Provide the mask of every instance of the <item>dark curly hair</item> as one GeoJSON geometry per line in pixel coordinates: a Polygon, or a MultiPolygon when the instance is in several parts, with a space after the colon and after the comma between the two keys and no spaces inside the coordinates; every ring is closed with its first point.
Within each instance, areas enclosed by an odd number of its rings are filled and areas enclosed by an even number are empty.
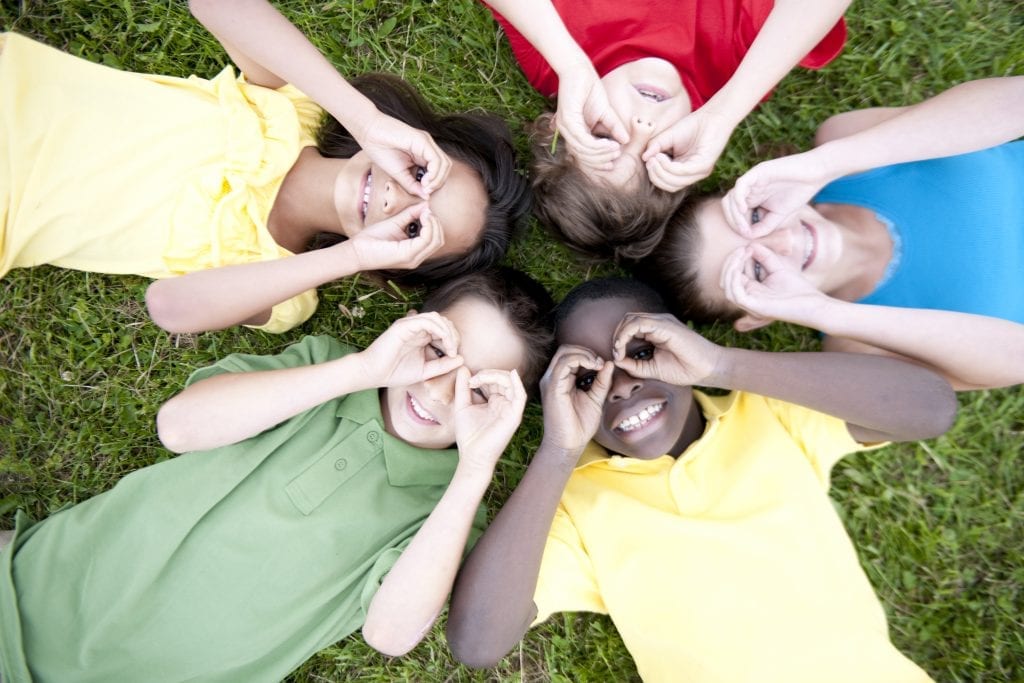
{"type": "MultiPolygon", "coordinates": [[[[439,282],[497,264],[505,254],[511,240],[523,225],[531,207],[531,197],[527,181],[516,169],[516,158],[508,126],[498,117],[484,113],[437,114],[412,85],[397,76],[370,72],[351,80],[352,85],[371,100],[381,112],[428,133],[449,156],[466,164],[476,172],[482,180],[488,200],[483,229],[478,242],[469,252],[430,259],[413,270],[381,270],[367,273],[380,282],[389,280],[403,287],[412,287],[439,282]]],[[[362,149],[354,138],[334,117],[328,116],[317,133],[317,148],[324,157],[350,158],[362,149]]],[[[309,245],[310,249],[324,248],[346,238],[333,233],[319,233],[309,245]]]]}
{"type": "Polygon", "coordinates": [[[700,324],[718,321],[731,323],[742,315],[742,311],[737,307],[727,303],[719,304],[703,296],[698,279],[698,259],[701,249],[701,236],[697,219],[699,212],[708,202],[720,199],[721,194],[707,194],[689,199],[668,219],[663,239],[651,254],[636,264],[631,269],[635,276],[651,285],[661,293],[673,314],[682,320],[689,320],[700,324]]]}
{"type": "Polygon", "coordinates": [[[670,193],[655,187],[643,172],[638,189],[612,188],[593,182],[577,166],[561,140],[555,138],[552,125],[553,113],[542,114],[530,127],[532,159],[531,167],[536,216],[554,236],[581,255],[594,260],[610,260],[616,263],[629,263],[648,256],[661,239],[667,219],[685,198],[685,191],[670,193]]]}
{"type": "Polygon", "coordinates": [[[431,292],[424,301],[423,310],[427,312],[445,310],[467,295],[476,297],[493,305],[504,314],[509,323],[519,335],[527,356],[520,372],[524,386],[532,397],[536,397],[540,379],[553,352],[554,336],[551,326],[551,314],[555,304],[545,287],[525,273],[510,267],[501,266],[469,274],[447,282],[431,292]]]}

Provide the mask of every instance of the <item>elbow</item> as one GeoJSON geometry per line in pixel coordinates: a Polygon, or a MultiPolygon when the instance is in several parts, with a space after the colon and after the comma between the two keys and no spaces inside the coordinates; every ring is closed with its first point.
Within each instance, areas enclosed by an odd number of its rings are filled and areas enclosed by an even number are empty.
{"type": "Polygon", "coordinates": [[[921,400],[917,403],[923,408],[917,421],[918,433],[912,437],[917,440],[934,438],[943,434],[951,428],[956,419],[959,406],[954,389],[947,380],[935,373],[929,372],[929,381],[922,383],[921,394],[921,400]]]}
{"type": "Polygon", "coordinates": [[[412,650],[422,639],[426,631],[413,638],[404,637],[393,629],[368,619],[362,630],[364,641],[371,647],[385,656],[394,657],[403,656],[412,650]]]}
{"type": "Polygon", "coordinates": [[[205,21],[209,17],[209,13],[216,9],[216,5],[218,4],[218,0],[189,0],[188,4],[190,13],[199,21],[205,25],[205,21]]]}
{"type": "Polygon", "coordinates": [[[188,430],[183,421],[182,412],[178,407],[174,399],[171,400],[162,405],[158,412],[156,419],[158,437],[165,448],[175,453],[183,453],[191,449],[188,442],[188,430]]]}
{"type": "Polygon", "coordinates": [[[490,631],[486,626],[482,626],[472,619],[466,618],[458,610],[451,610],[449,616],[446,628],[446,636],[449,648],[456,660],[464,665],[474,669],[487,669],[495,667],[508,653],[511,647],[505,648],[496,645],[490,637],[490,631]]]}
{"type": "Polygon", "coordinates": [[[148,313],[153,322],[167,332],[179,334],[197,331],[189,324],[189,307],[175,293],[173,280],[157,280],[150,284],[146,291],[145,300],[148,313]]]}

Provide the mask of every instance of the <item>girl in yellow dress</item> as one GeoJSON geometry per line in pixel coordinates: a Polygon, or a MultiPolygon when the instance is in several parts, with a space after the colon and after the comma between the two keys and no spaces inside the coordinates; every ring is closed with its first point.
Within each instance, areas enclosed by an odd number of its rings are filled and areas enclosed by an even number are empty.
{"type": "Polygon", "coordinates": [[[192,12],[220,41],[244,75],[236,78],[230,66],[210,80],[130,73],[88,62],[14,34],[0,34],[0,277],[12,268],[45,264],[96,272],[142,275],[159,279],[146,294],[153,320],[171,331],[202,331],[243,323],[280,333],[306,320],[316,307],[316,285],[365,270],[407,286],[440,279],[495,263],[504,253],[514,227],[529,209],[528,189],[517,172],[507,126],[495,117],[465,114],[439,117],[409,84],[394,76],[370,75],[347,82],[295,27],[264,0],[192,1],[192,12]]]}

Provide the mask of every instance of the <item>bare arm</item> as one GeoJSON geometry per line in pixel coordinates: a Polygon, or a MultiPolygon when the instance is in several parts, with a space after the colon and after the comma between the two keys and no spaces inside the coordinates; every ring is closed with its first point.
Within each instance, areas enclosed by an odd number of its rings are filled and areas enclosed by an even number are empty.
{"type": "Polygon", "coordinates": [[[195,383],[165,403],[157,415],[158,436],[168,449],[177,452],[211,449],[243,440],[272,427],[295,415],[338,396],[367,388],[406,384],[450,371],[462,363],[454,341],[458,337],[450,322],[435,313],[406,316],[395,322],[366,350],[321,364],[274,370],[222,374],[195,383]],[[424,352],[424,347],[433,343],[446,351],[446,356],[438,358],[424,352]]]}
{"type": "Polygon", "coordinates": [[[470,554],[456,580],[447,625],[448,642],[456,658],[467,665],[479,668],[494,666],[523,636],[537,613],[533,599],[546,540],[563,490],[584,447],[596,430],[613,367],[585,349],[563,346],[556,355],[542,383],[545,432],[540,448],[533,458],[522,480],[470,554]],[[582,368],[599,371],[590,392],[575,388],[576,374],[582,368]]]}
{"type": "Polygon", "coordinates": [[[273,306],[321,284],[366,270],[389,268],[415,268],[444,245],[443,228],[422,202],[361,231],[354,238],[333,246],[280,259],[215,268],[155,281],[146,290],[147,309],[154,322],[165,330],[176,333],[197,332],[222,329],[238,324],[261,325],[269,320],[273,306]],[[407,238],[405,231],[407,224],[418,219],[422,227],[416,238],[407,238]]]}
{"type": "Polygon", "coordinates": [[[813,150],[758,164],[740,178],[722,201],[727,220],[737,232],[756,236],[770,232],[796,210],[808,202],[827,183],[849,174],[888,165],[966,153],[998,145],[1024,135],[1024,85],[1024,76],[974,80],[958,85],[916,105],[901,108],[851,112],[846,120],[836,118],[820,136],[825,141],[813,150]],[[749,222],[750,210],[759,206],[769,209],[768,215],[754,229],[749,222]]]}
{"type": "Polygon", "coordinates": [[[825,0],[808,4],[800,0],[778,0],[730,80],[701,107],[650,140],[642,156],[651,182],[665,191],[674,192],[690,185],[709,175],[736,127],[771,89],[809,52],[836,23],[851,0],[825,0]]]}
{"type": "Polygon", "coordinates": [[[845,421],[852,436],[862,442],[918,440],[933,437],[946,431],[956,416],[957,402],[951,387],[941,377],[919,366],[889,358],[859,354],[819,352],[801,353],[763,352],[717,346],[686,327],[671,315],[628,314],[616,334],[617,364],[634,376],[654,378],[680,385],[694,384],[730,390],[740,390],[775,398],[837,417],[845,421]],[[635,360],[621,353],[627,341],[634,338],[646,339],[655,347],[649,360],[635,360]]]}
{"type": "Polygon", "coordinates": [[[409,192],[426,198],[430,192],[443,184],[451,167],[451,161],[440,149],[429,135],[381,113],[371,101],[347,82],[308,39],[266,0],[189,0],[190,11],[219,41],[256,84],[274,88],[289,82],[315,101],[341,123],[359,142],[362,148],[409,192]],[[418,165],[427,169],[427,174],[418,183],[410,169],[418,165]]]}
{"type": "Polygon", "coordinates": [[[997,388],[1024,383],[1024,325],[992,317],[940,310],[899,308],[846,302],[830,298],[812,326],[830,335],[825,344],[827,349],[865,351],[860,345],[878,348],[930,367],[940,373],[958,390],[997,388]],[[844,340],[852,340],[859,345],[844,344],[844,340]]]}
{"type": "Polygon", "coordinates": [[[460,563],[476,511],[493,474],[494,466],[520,422],[527,395],[515,371],[484,370],[470,378],[468,370],[461,368],[456,381],[456,434],[460,460],[453,479],[440,501],[388,574],[371,602],[363,629],[365,641],[383,654],[401,656],[420,642],[444,606],[460,563]],[[486,403],[473,404],[469,393],[479,387],[487,397],[486,403]]]}
{"type": "Polygon", "coordinates": [[[820,330],[828,335],[827,349],[865,351],[872,348],[925,365],[940,373],[957,389],[975,389],[1008,386],[1024,382],[1024,325],[992,317],[951,311],[883,306],[846,302],[828,296],[806,281],[798,271],[761,245],[736,250],[726,261],[721,280],[727,298],[760,321],[783,320],[820,330]],[[760,264],[765,277],[759,283],[745,270],[743,264],[752,258],[760,264]]]}

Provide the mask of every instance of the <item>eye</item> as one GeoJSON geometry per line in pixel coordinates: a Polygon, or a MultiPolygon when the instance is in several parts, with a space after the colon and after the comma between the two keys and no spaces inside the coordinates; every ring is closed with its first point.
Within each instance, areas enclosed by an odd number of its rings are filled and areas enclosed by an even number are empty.
{"type": "Polygon", "coordinates": [[[433,344],[429,344],[428,347],[430,351],[434,353],[436,358],[442,358],[446,356],[446,353],[439,347],[433,344]]]}
{"type": "Polygon", "coordinates": [[[409,238],[414,238],[418,237],[421,231],[421,225],[417,220],[408,224],[405,231],[409,238]]]}
{"type": "Polygon", "coordinates": [[[654,347],[648,343],[627,351],[630,358],[637,361],[642,361],[651,360],[654,355],[654,347]]]}
{"type": "Polygon", "coordinates": [[[426,173],[426,169],[422,167],[416,166],[413,174],[416,182],[421,182],[426,173]]]}
{"type": "Polygon", "coordinates": [[[485,392],[480,388],[476,388],[472,390],[473,394],[484,402],[488,401],[487,400],[487,396],[485,392]]]}
{"type": "Polygon", "coordinates": [[[589,392],[596,378],[597,374],[596,372],[591,371],[584,373],[578,374],[576,378],[575,385],[578,390],[585,392],[589,392]]]}
{"type": "Polygon", "coordinates": [[[753,270],[754,278],[758,283],[763,282],[767,274],[763,266],[757,261],[753,261],[753,270]]]}
{"type": "Polygon", "coordinates": [[[752,225],[757,223],[761,221],[762,215],[762,209],[759,207],[755,207],[751,212],[750,221],[752,225]]]}

